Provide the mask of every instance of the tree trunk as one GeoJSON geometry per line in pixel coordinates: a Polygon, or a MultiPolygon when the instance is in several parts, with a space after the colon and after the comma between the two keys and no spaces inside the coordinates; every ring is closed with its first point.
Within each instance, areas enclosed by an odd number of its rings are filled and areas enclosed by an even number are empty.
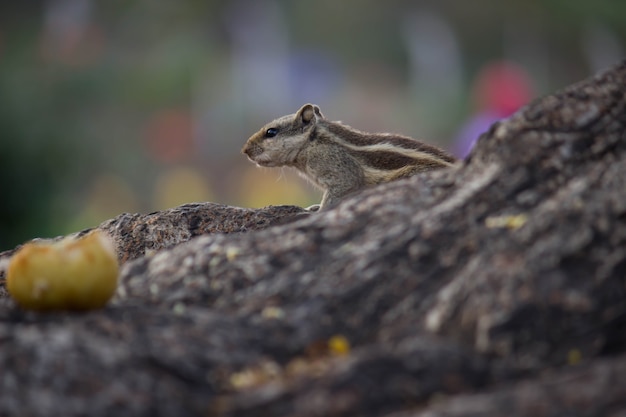
{"type": "Polygon", "coordinates": [[[5,295],[0,301],[0,415],[82,415],[359,416],[617,415],[626,412],[626,66],[625,62],[600,75],[535,102],[483,134],[469,158],[458,166],[367,189],[329,211],[308,215],[293,206],[252,210],[213,205],[194,205],[172,211],[117,219],[99,226],[115,238],[123,265],[117,296],[106,309],[85,314],[23,312],[5,295]]]}

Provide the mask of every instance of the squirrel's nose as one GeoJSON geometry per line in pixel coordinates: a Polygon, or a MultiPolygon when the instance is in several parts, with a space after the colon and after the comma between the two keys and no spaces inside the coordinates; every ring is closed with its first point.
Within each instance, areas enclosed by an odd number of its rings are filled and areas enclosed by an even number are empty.
{"type": "Polygon", "coordinates": [[[249,157],[251,158],[256,155],[260,153],[259,150],[260,150],[258,145],[254,143],[246,143],[243,147],[241,151],[241,152],[245,154],[249,157]]]}

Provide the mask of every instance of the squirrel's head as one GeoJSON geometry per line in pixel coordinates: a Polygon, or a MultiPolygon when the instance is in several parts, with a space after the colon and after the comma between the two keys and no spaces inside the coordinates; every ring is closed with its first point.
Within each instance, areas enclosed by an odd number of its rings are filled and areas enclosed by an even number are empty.
{"type": "Polygon", "coordinates": [[[314,140],[315,125],[324,118],[318,106],[311,104],[305,104],[295,114],[284,116],[269,123],[248,139],[242,150],[250,160],[261,166],[275,166],[292,165],[296,162],[296,158],[300,152],[310,141],[314,140]]]}

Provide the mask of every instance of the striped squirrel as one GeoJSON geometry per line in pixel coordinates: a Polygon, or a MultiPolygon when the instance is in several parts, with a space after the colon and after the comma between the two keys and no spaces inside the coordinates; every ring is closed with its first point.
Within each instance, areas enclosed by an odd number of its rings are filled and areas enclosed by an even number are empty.
{"type": "Polygon", "coordinates": [[[319,206],[311,206],[308,210],[324,209],[336,203],[345,196],[365,187],[406,177],[422,172],[450,166],[456,162],[455,158],[439,148],[408,137],[385,133],[375,134],[362,132],[341,123],[327,120],[322,114],[318,105],[305,104],[296,113],[279,118],[266,125],[247,140],[242,151],[253,162],[259,166],[268,167],[288,166],[296,168],[300,173],[324,191],[323,197],[319,206]]]}

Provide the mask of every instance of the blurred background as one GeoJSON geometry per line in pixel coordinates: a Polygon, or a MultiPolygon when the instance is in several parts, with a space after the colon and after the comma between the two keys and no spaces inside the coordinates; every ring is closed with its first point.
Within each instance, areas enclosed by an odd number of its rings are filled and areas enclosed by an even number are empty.
{"type": "Polygon", "coordinates": [[[125,0],[0,1],[0,251],[31,238],[53,236],[91,227],[123,212],[149,212],[199,200],[249,207],[277,204],[307,205],[319,202],[321,195],[289,169],[258,169],[239,152],[246,139],[267,121],[294,112],[305,102],[317,103],[327,117],[364,130],[400,133],[433,142],[464,157],[475,138],[495,121],[506,117],[530,100],[581,79],[622,59],[626,42],[626,2],[615,0],[474,1],[282,0],[125,0]]]}

